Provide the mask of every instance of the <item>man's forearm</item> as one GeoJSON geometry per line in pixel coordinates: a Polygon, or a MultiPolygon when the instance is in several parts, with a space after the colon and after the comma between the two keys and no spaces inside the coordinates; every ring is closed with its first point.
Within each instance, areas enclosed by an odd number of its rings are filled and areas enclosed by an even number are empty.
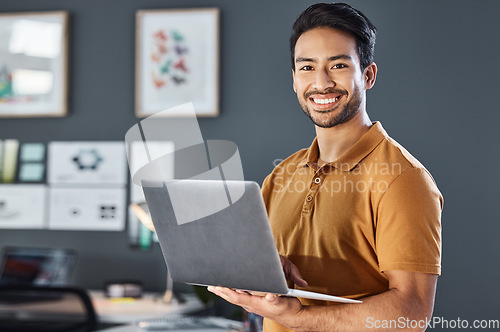
{"type": "MultiPolygon", "coordinates": [[[[242,291],[237,291],[222,287],[209,287],[209,290],[222,297],[233,304],[239,305],[248,311],[254,312],[293,330],[300,331],[353,331],[368,330],[379,327],[387,328],[384,326],[377,326],[376,322],[402,321],[415,322],[424,321],[432,316],[437,279],[438,275],[401,271],[383,271],[388,278],[389,284],[389,290],[380,294],[365,298],[361,304],[342,304],[330,306],[303,306],[296,298],[280,297],[273,294],[266,294],[266,296],[254,296],[242,291]]],[[[415,329],[413,323],[410,328],[423,331],[426,326],[418,323],[415,329]]],[[[394,326],[396,330],[402,327],[394,326]]]]}
{"type": "MultiPolygon", "coordinates": [[[[278,317],[274,320],[287,327],[296,331],[352,331],[373,330],[376,326],[381,327],[384,322],[399,322],[403,320],[425,321],[426,317],[430,318],[432,312],[432,308],[422,309],[428,307],[428,303],[422,303],[422,300],[414,296],[409,296],[397,289],[392,289],[383,293],[370,297],[364,298],[362,304],[342,304],[331,306],[304,306],[298,314],[294,315],[278,317]]],[[[415,330],[425,330],[425,324],[422,323],[423,327],[415,330]]],[[[392,327],[401,327],[402,324],[396,325],[392,327]]]]}

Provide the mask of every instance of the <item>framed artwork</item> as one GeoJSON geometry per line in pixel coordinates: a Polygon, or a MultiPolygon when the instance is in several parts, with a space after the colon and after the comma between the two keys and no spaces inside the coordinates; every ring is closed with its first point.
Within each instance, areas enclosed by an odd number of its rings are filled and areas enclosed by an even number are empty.
{"type": "MultiPolygon", "coordinates": [[[[137,11],[136,45],[136,117],[146,117],[174,107],[192,102],[197,116],[214,117],[219,113],[219,10],[214,7],[204,9],[145,10],[137,11]]],[[[162,112],[164,116],[183,117],[182,109],[177,108],[171,112],[162,112]]]]}
{"type": "Polygon", "coordinates": [[[68,13],[63,11],[56,12],[0,13],[0,117],[56,117],[65,116],[67,112],[67,80],[68,38],[68,13]]]}

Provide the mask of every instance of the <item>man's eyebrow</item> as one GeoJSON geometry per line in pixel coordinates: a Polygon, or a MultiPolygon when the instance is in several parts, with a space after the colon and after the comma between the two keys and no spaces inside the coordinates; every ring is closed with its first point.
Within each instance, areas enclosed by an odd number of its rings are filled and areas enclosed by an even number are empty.
{"type": "Polygon", "coordinates": [[[328,59],[330,61],[340,60],[341,59],[346,60],[353,61],[352,57],[348,55],[343,54],[341,55],[333,56],[328,59]]]}
{"type": "MultiPolygon", "coordinates": [[[[332,56],[328,58],[328,61],[335,61],[341,59],[348,60],[352,61],[353,60],[351,56],[345,54],[341,54],[341,55],[332,56]]],[[[318,60],[317,58],[299,57],[297,57],[295,61],[296,63],[303,62],[317,62],[318,60]]]]}

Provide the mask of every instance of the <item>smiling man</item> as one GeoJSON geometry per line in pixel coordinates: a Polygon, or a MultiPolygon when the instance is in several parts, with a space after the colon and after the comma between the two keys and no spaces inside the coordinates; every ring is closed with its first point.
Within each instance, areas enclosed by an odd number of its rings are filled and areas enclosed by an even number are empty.
{"type": "Polygon", "coordinates": [[[311,146],[292,155],[277,166],[264,182],[262,190],[276,242],[290,287],[363,300],[363,304],[345,304],[281,297],[275,295],[255,296],[241,291],[215,287],[209,289],[231,302],[265,317],[264,331],[358,331],[379,328],[425,330],[427,320],[432,316],[437,279],[441,271],[441,214],[443,199],[429,172],[404,148],[388,136],[380,123],[371,121],[366,111],[366,91],[374,86],[378,69],[373,60],[376,28],[362,13],[346,4],[314,4],[301,14],[294,24],[290,44],[292,59],[293,86],[302,109],[315,125],[316,137],[311,146]]]}

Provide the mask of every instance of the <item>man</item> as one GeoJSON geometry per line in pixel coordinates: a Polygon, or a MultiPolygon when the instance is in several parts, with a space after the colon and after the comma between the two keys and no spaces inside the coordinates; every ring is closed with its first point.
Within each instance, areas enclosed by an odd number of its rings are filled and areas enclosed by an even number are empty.
{"type": "Polygon", "coordinates": [[[310,148],[299,151],[279,164],[264,182],[262,190],[276,242],[287,278],[298,288],[363,300],[363,304],[341,304],[283,297],[270,294],[258,296],[221,287],[209,287],[212,291],[227,300],[265,317],[264,331],[357,331],[379,327],[396,329],[407,328],[426,330],[426,320],[432,316],[437,278],[440,273],[442,197],[429,172],[400,145],[390,138],[378,122],[372,123],[366,112],[366,91],[374,86],[378,68],[373,61],[376,28],[362,13],[346,4],[314,4],[303,12],[295,22],[290,42],[293,68],[293,86],[302,109],[315,125],[316,137],[310,148]]]}

